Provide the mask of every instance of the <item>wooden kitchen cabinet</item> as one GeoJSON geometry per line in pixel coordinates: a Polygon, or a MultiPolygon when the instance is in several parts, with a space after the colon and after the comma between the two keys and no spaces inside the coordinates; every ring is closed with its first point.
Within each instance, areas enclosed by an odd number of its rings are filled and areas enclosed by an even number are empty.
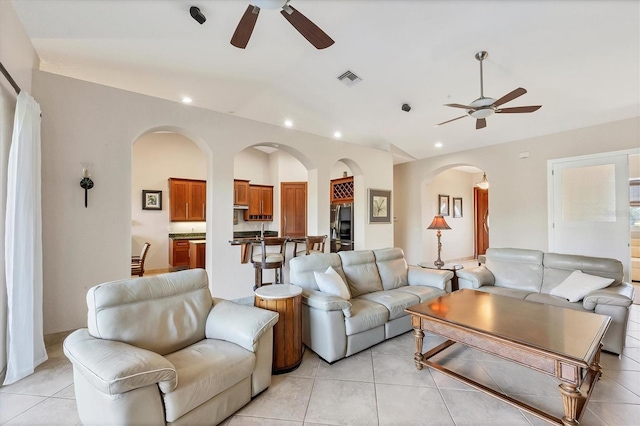
{"type": "Polygon", "coordinates": [[[171,221],[206,221],[206,181],[174,178],[169,178],[170,218],[171,221]]]}
{"type": "Polygon", "coordinates": [[[206,243],[203,241],[196,242],[190,242],[189,245],[190,246],[189,253],[189,265],[190,269],[201,268],[205,269],[206,249],[206,243]]]}
{"type": "Polygon", "coordinates": [[[238,205],[247,206],[249,205],[249,180],[234,180],[234,205],[238,205]]]}
{"type": "Polygon", "coordinates": [[[263,185],[249,185],[249,197],[248,209],[244,211],[244,221],[273,221],[273,186],[263,185]]]}
{"type": "Polygon", "coordinates": [[[354,201],[354,187],[353,176],[349,177],[336,179],[331,180],[331,196],[330,203],[350,203],[354,201]]]}
{"type": "Polygon", "coordinates": [[[172,267],[177,268],[189,267],[190,262],[189,253],[190,243],[189,245],[189,240],[180,240],[170,239],[169,256],[169,262],[172,267]]]}

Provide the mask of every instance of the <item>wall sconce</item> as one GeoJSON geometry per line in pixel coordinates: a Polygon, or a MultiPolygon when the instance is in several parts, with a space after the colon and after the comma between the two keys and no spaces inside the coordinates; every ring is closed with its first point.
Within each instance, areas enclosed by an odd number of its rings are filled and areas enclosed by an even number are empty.
{"type": "Polygon", "coordinates": [[[444,267],[444,263],[441,259],[441,246],[442,248],[441,239],[441,230],[451,229],[447,223],[442,215],[436,215],[433,220],[431,224],[429,225],[427,229],[432,229],[437,230],[438,254],[437,260],[433,263],[439,270],[443,265],[444,267]]]}
{"type": "Polygon", "coordinates": [[[81,181],[80,180],[80,185],[85,191],[85,208],[87,208],[88,204],[88,190],[94,187],[94,182],[91,180],[89,171],[88,166],[84,165],[83,166],[83,177],[81,181]]]}

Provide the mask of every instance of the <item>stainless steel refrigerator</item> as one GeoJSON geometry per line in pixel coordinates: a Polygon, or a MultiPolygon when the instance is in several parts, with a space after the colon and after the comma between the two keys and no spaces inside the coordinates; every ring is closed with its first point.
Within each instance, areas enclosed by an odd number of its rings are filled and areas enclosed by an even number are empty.
{"type": "Polygon", "coordinates": [[[343,204],[331,204],[330,217],[330,224],[331,228],[330,235],[330,252],[349,251],[354,249],[353,234],[353,203],[345,203],[343,204]]]}

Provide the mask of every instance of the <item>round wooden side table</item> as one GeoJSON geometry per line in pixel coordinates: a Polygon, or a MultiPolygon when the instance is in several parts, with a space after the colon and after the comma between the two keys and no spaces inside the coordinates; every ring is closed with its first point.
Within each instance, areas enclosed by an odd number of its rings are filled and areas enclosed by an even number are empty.
{"type": "Polygon", "coordinates": [[[260,287],[255,290],[255,306],[279,313],[279,319],[274,327],[273,358],[272,373],[277,374],[285,373],[296,369],[302,361],[303,349],[302,341],[301,288],[297,286],[286,284],[275,284],[260,287]]]}

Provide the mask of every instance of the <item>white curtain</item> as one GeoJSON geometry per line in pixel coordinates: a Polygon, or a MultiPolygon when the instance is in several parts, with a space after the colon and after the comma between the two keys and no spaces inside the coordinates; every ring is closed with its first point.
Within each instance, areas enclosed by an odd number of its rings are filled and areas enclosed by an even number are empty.
{"type": "Polygon", "coordinates": [[[8,303],[7,338],[7,369],[4,385],[11,384],[33,373],[35,368],[47,359],[43,336],[43,297],[42,252],[41,187],[41,165],[40,106],[26,91],[21,91],[17,99],[12,140],[9,156],[5,229],[5,266],[8,303]]]}

